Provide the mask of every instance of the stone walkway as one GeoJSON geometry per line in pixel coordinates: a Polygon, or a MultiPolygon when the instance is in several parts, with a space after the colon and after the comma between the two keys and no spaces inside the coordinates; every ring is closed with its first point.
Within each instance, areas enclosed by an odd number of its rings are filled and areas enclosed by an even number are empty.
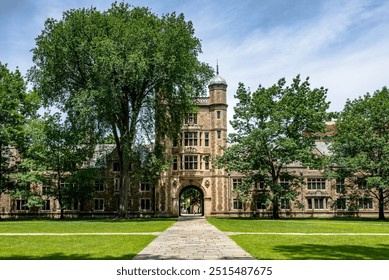
{"type": "Polygon", "coordinates": [[[154,260],[216,260],[222,259],[223,260],[229,259],[240,260],[253,260],[254,258],[240,247],[225,234],[206,221],[204,217],[195,216],[189,217],[179,217],[178,221],[174,225],[163,232],[136,256],[133,260],[145,260],[149,259],[154,260]]]}

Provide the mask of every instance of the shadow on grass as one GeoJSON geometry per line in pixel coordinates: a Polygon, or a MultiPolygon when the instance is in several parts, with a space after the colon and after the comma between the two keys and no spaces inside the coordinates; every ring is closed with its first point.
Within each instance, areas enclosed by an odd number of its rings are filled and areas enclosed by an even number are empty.
{"type": "Polygon", "coordinates": [[[264,217],[209,217],[208,220],[230,220],[235,221],[233,220],[250,221],[284,221],[348,221],[353,222],[357,221],[366,222],[372,222],[389,223],[389,219],[382,220],[377,218],[361,217],[343,217],[321,218],[306,218],[294,217],[292,218],[286,217],[279,219],[275,219],[264,217]]]}
{"type": "Polygon", "coordinates": [[[12,255],[5,257],[0,257],[0,260],[129,260],[133,259],[136,255],[137,254],[128,254],[117,256],[106,256],[99,258],[94,257],[93,255],[87,254],[66,254],[59,252],[58,253],[54,253],[45,255],[38,256],[16,255],[12,255]]]}
{"type": "Polygon", "coordinates": [[[377,244],[376,247],[363,246],[353,245],[340,245],[332,246],[328,245],[306,244],[301,245],[295,245],[297,246],[289,245],[276,246],[272,249],[283,255],[288,259],[299,260],[389,260],[389,244],[377,244]]]}
{"type": "Polygon", "coordinates": [[[158,222],[173,221],[177,221],[177,218],[132,218],[124,219],[102,218],[98,218],[92,219],[88,218],[82,219],[84,218],[71,218],[63,219],[37,218],[30,218],[22,219],[24,218],[15,219],[9,218],[11,219],[0,219],[0,223],[3,222],[33,222],[37,221],[39,222],[41,221],[65,223],[68,222],[86,222],[86,223],[90,222],[97,223],[95,222],[108,223],[123,223],[140,222],[144,223],[151,222],[158,222]]]}

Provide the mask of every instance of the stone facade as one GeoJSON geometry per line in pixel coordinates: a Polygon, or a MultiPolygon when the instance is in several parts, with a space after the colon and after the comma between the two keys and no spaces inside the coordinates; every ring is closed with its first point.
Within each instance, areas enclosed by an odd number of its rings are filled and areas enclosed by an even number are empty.
{"type": "MultiPolygon", "coordinates": [[[[227,146],[227,85],[226,81],[217,74],[211,81],[209,87],[209,96],[197,99],[198,111],[190,116],[183,126],[180,136],[176,141],[167,141],[167,152],[173,159],[173,164],[169,170],[164,173],[156,189],[155,199],[157,216],[177,216],[183,214],[180,199],[181,194],[188,188],[197,189],[201,194],[202,201],[201,208],[201,214],[208,216],[217,216],[270,217],[272,212],[269,206],[264,205],[261,201],[261,192],[266,191],[261,185],[253,187],[251,199],[245,202],[238,201],[234,186],[243,176],[237,173],[230,173],[212,166],[212,160],[222,153],[221,147],[227,146]]],[[[353,198],[349,193],[345,193],[343,186],[335,181],[324,179],[324,171],[296,164],[287,166],[288,171],[302,178],[303,182],[296,185],[296,190],[299,194],[296,200],[292,201],[281,200],[280,205],[281,217],[341,217],[345,216],[378,217],[378,201],[372,197],[365,197],[361,190],[357,199],[353,198]]],[[[327,123],[326,133],[316,136],[316,147],[313,152],[322,155],[328,155],[328,142],[334,132],[334,123],[327,123]]],[[[353,193],[359,193],[355,189],[353,193]]],[[[136,208],[132,211],[137,212],[136,208]]]]}
{"type": "Polygon", "coordinates": [[[198,111],[190,115],[182,128],[181,134],[177,141],[168,141],[167,152],[173,157],[173,166],[163,175],[157,188],[157,192],[160,198],[168,198],[157,200],[157,210],[159,215],[176,216],[180,214],[180,196],[183,190],[190,188],[196,189],[201,193],[202,199],[201,213],[207,216],[220,214],[224,214],[228,211],[227,202],[229,193],[227,187],[227,173],[223,170],[213,169],[212,164],[213,158],[222,153],[220,147],[225,146],[227,135],[227,84],[220,76],[216,76],[211,82],[209,86],[209,97],[197,98],[198,111]]]}
{"type": "MultiPolygon", "coordinates": [[[[227,146],[227,82],[217,74],[211,81],[209,85],[209,96],[196,99],[198,110],[189,115],[177,140],[166,140],[166,153],[172,157],[172,166],[161,177],[155,189],[146,182],[131,182],[129,189],[129,216],[143,217],[145,216],[172,217],[184,214],[185,208],[180,198],[184,191],[191,189],[197,191],[200,195],[200,200],[194,209],[197,214],[208,216],[239,216],[248,217],[253,216],[270,217],[272,210],[260,200],[262,191],[266,191],[262,185],[254,186],[252,192],[252,198],[246,202],[239,201],[234,190],[234,185],[242,179],[242,175],[215,168],[212,164],[213,159],[222,153],[221,147],[227,146]]],[[[334,181],[324,179],[323,171],[306,167],[297,164],[285,167],[303,179],[304,183],[297,186],[298,196],[295,201],[280,201],[281,217],[316,217],[359,216],[378,217],[378,201],[371,197],[364,197],[362,189],[357,199],[344,192],[342,185],[334,181]]],[[[95,189],[92,199],[85,201],[74,201],[65,211],[65,215],[70,217],[95,216],[104,216],[111,217],[116,215],[119,203],[119,175],[118,164],[113,145],[101,145],[96,153],[95,164],[101,171],[104,179],[94,181],[95,189]]],[[[29,209],[23,205],[27,202],[22,198],[13,198],[6,192],[1,193],[0,200],[0,217],[37,216],[59,217],[59,208],[57,200],[47,195],[44,186],[34,186],[45,202],[44,206],[38,209],[29,209]]],[[[326,135],[317,138],[315,153],[328,154],[327,138],[331,135],[326,135]]]]}

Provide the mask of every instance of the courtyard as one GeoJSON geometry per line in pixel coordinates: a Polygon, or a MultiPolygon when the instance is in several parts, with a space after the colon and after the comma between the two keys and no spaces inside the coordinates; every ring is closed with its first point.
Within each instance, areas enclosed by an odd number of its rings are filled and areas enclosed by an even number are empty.
{"type": "MultiPolygon", "coordinates": [[[[384,221],[361,219],[299,219],[283,220],[249,219],[209,218],[205,220],[234,241],[243,249],[256,259],[277,260],[389,260],[389,223],[384,221]]],[[[116,220],[103,219],[99,220],[0,220],[0,259],[6,260],[15,259],[27,260],[32,259],[53,259],[57,260],[76,259],[103,260],[132,259],[164,231],[177,223],[176,219],[150,219],[116,220]]],[[[193,251],[203,249],[200,243],[207,241],[197,237],[198,245],[191,244],[193,251]]]]}

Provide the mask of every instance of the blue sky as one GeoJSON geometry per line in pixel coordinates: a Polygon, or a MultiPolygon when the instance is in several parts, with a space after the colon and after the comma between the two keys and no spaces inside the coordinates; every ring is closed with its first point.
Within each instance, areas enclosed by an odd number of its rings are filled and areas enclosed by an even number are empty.
{"type": "MultiPolygon", "coordinates": [[[[341,111],[346,101],[389,85],[389,1],[383,0],[251,0],[220,0],[216,1],[204,0],[136,0],[127,2],[136,6],[147,6],[158,15],[175,11],[185,14],[186,19],[193,22],[197,37],[201,39],[203,52],[199,59],[215,67],[219,60],[220,74],[228,82],[229,118],[233,116],[234,97],[239,81],[254,90],[261,84],[269,87],[284,76],[290,84],[292,78],[299,74],[304,78],[309,75],[312,87],[328,87],[328,99],[331,103],[330,111],[341,111]]],[[[46,19],[50,17],[60,19],[63,11],[73,8],[94,6],[101,10],[106,10],[111,4],[110,0],[0,0],[0,61],[14,71],[17,65],[23,74],[32,66],[32,56],[30,51],[35,45],[35,38],[40,34],[46,19]]]]}

